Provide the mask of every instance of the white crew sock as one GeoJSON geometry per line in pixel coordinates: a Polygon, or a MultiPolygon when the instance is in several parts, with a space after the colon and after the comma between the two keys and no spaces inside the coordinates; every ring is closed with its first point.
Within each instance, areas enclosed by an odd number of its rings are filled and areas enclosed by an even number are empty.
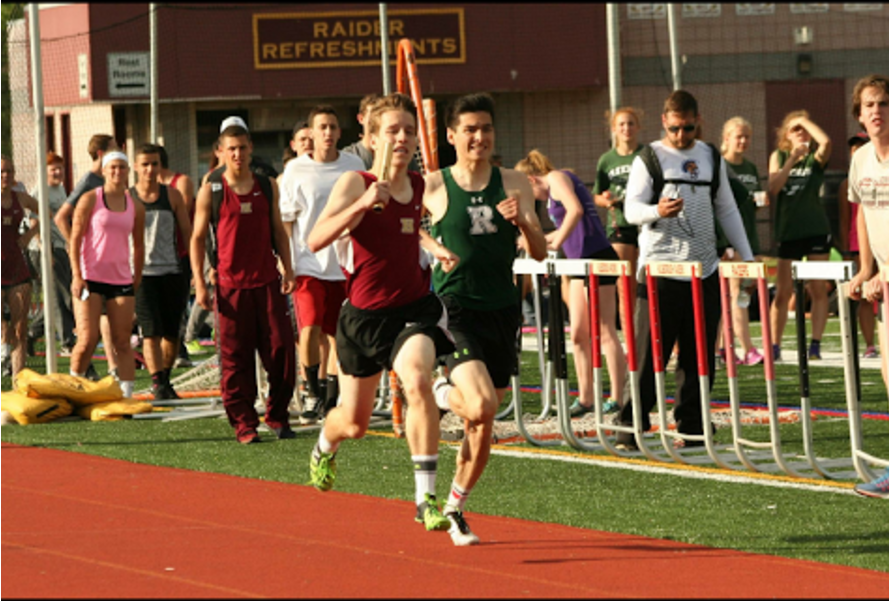
{"type": "Polygon", "coordinates": [[[324,428],[322,427],[320,431],[317,446],[319,452],[324,453],[328,453],[332,454],[336,452],[340,443],[333,443],[326,437],[324,428]]]}
{"type": "Polygon", "coordinates": [[[415,487],[415,498],[418,505],[425,501],[425,494],[435,495],[438,454],[434,455],[413,455],[411,458],[414,465],[415,487]]]}
{"type": "Polygon", "coordinates": [[[444,514],[455,512],[463,512],[470,491],[462,489],[461,487],[454,482],[444,509],[444,514]]]}
{"type": "Polygon", "coordinates": [[[124,398],[132,398],[134,387],[134,381],[120,381],[120,385],[123,393],[124,398]]]}
{"type": "Polygon", "coordinates": [[[437,407],[444,411],[449,411],[450,409],[448,398],[451,390],[455,387],[443,378],[439,378],[433,385],[433,394],[437,407]]]}

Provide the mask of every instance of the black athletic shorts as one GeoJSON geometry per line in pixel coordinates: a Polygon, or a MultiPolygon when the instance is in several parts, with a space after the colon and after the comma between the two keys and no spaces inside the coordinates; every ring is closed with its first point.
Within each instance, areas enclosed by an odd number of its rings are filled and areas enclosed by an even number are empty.
{"type": "Polygon", "coordinates": [[[121,285],[103,283],[94,281],[86,280],[86,285],[90,295],[95,294],[101,295],[105,301],[120,297],[134,297],[134,288],[133,284],[121,285]]]}
{"type": "Polygon", "coordinates": [[[430,294],[405,306],[389,309],[365,310],[354,307],[348,300],[341,306],[336,333],[337,353],[341,371],[348,375],[361,378],[370,377],[386,369],[391,369],[398,352],[407,339],[416,334],[424,334],[433,340],[437,357],[452,352],[455,346],[448,330],[448,316],[442,303],[436,295],[430,294]]]}
{"type": "Polygon", "coordinates": [[[445,363],[450,370],[463,363],[472,360],[481,360],[486,366],[496,389],[506,388],[515,369],[517,360],[516,345],[516,336],[522,321],[521,311],[518,303],[498,310],[484,311],[473,310],[460,306],[454,297],[443,296],[442,300],[448,312],[448,327],[455,339],[456,349],[445,357],[445,363]]]}
{"type": "MultiPolygon", "coordinates": [[[[594,253],[589,257],[585,257],[585,259],[612,260],[620,260],[619,256],[610,244],[608,247],[594,253]]],[[[604,286],[613,285],[617,282],[618,278],[617,276],[599,276],[599,286],[604,286]]],[[[585,276],[568,276],[572,279],[584,279],[585,276]]]]}
{"type": "Polygon", "coordinates": [[[153,276],[143,276],[140,287],[135,295],[135,313],[144,338],[161,337],[169,339],[178,338],[182,316],[186,307],[188,295],[188,281],[184,273],[153,276]]]}
{"type": "Polygon", "coordinates": [[[625,226],[616,228],[612,231],[608,238],[609,242],[614,243],[627,244],[638,248],[638,226],[625,226]]]}
{"type": "Polygon", "coordinates": [[[782,259],[801,260],[806,256],[816,254],[829,254],[832,248],[831,237],[829,234],[794,240],[780,242],[778,246],[778,257],[782,259]]]}

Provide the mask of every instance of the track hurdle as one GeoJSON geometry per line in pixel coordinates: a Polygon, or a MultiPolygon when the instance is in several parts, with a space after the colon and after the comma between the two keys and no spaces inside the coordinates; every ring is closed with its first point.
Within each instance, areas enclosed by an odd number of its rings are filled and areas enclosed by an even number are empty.
{"type": "MultiPolygon", "coordinates": [[[[551,394],[552,390],[550,377],[553,372],[551,360],[546,360],[544,343],[542,313],[540,298],[542,294],[542,277],[548,273],[548,261],[543,262],[532,259],[516,259],[513,264],[513,272],[518,275],[529,276],[533,277],[535,298],[535,314],[537,325],[538,359],[542,368],[540,374],[542,380],[541,387],[541,399],[543,407],[537,420],[542,420],[548,417],[552,409],[551,394]]],[[[521,368],[522,335],[520,330],[517,334],[516,347],[516,352],[519,357],[512,380],[513,399],[511,405],[513,410],[515,423],[519,432],[530,444],[542,447],[560,446],[565,443],[560,440],[547,440],[538,438],[529,433],[523,421],[523,408],[520,376],[521,368]]],[[[551,338],[555,329],[561,330],[561,320],[556,325],[550,320],[549,329],[551,338]]],[[[550,301],[550,313],[552,313],[555,302],[551,296],[550,301]]]]}
{"type": "MultiPolygon", "coordinates": [[[[866,452],[863,447],[863,438],[861,428],[861,417],[860,396],[853,399],[847,395],[847,403],[849,419],[852,460],[857,474],[866,481],[872,480],[878,476],[870,468],[869,463],[889,468],[889,459],[881,458],[866,452]]],[[[883,292],[883,300],[881,308],[882,313],[881,336],[884,340],[889,340],[889,264],[881,265],[880,274],[881,284],[883,292]]],[[[854,326],[855,315],[849,315],[854,326]]]]}
{"type": "Polygon", "coordinates": [[[769,427],[769,441],[754,441],[743,437],[740,410],[740,396],[735,361],[726,361],[726,371],[730,396],[730,410],[734,449],[739,461],[749,470],[759,472],[774,472],[778,470],[795,477],[807,477],[798,468],[808,469],[808,462],[790,461],[797,456],[786,456],[782,451],[774,362],[772,351],[772,336],[769,315],[769,297],[764,263],[725,262],[720,264],[719,271],[722,306],[723,338],[727,357],[734,357],[734,336],[731,312],[731,296],[729,286],[729,279],[755,279],[758,293],[762,332],[762,346],[766,351],[764,359],[769,427]],[[766,462],[770,457],[775,463],[766,462]]]}
{"type": "MultiPolygon", "coordinates": [[[[799,384],[801,400],[801,422],[803,433],[804,454],[812,469],[824,479],[855,478],[855,472],[831,472],[832,467],[848,467],[856,462],[845,459],[821,459],[816,456],[813,441],[813,425],[811,417],[810,379],[808,362],[805,309],[805,282],[815,280],[832,281],[836,284],[841,331],[847,404],[850,410],[850,424],[852,419],[851,414],[859,411],[858,377],[855,327],[849,304],[847,285],[853,274],[853,262],[817,261],[795,261],[790,264],[796,299],[797,348],[799,371],[799,384]]],[[[859,439],[852,446],[861,445],[860,430],[852,437],[859,439]]],[[[857,474],[864,478],[867,472],[857,474]]]]}
{"type": "MultiPolygon", "coordinates": [[[[561,435],[569,445],[580,450],[593,451],[604,450],[615,456],[631,456],[629,452],[618,450],[608,437],[608,433],[627,432],[641,438],[641,405],[639,399],[638,374],[632,313],[632,302],[628,304],[629,315],[623,315],[624,330],[627,340],[628,372],[634,420],[632,426],[605,423],[602,405],[604,395],[603,388],[599,292],[599,275],[617,276],[629,297],[630,264],[626,261],[610,260],[556,259],[549,261],[551,308],[554,303],[559,312],[555,318],[562,322],[563,311],[561,302],[553,303],[554,296],[561,300],[560,276],[565,275],[584,278],[588,296],[591,342],[591,353],[594,411],[594,425],[596,432],[596,443],[591,442],[575,434],[571,419],[567,377],[567,361],[562,365],[562,357],[566,356],[564,334],[554,338],[550,327],[550,342],[554,365],[557,395],[557,410],[561,435]]],[[[619,395],[624,383],[611,382],[612,397],[619,395]]],[[[649,458],[658,459],[649,450],[649,458]]],[[[645,453],[647,447],[640,447],[645,453]]]]}
{"type": "MultiPolygon", "coordinates": [[[[710,461],[725,469],[741,469],[736,465],[731,464],[737,457],[733,454],[719,454],[714,440],[710,410],[710,379],[705,322],[703,307],[702,266],[700,262],[652,262],[645,265],[655,387],[661,443],[669,458],[678,463],[690,464],[710,461]],[[665,362],[663,353],[656,277],[689,278],[692,292],[696,349],[703,434],[687,434],[668,430],[665,382],[665,362]],[[686,442],[703,442],[706,454],[702,455],[694,451],[700,451],[699,447],[678,449],[672,444],[674,440],[686,442]]],[[[637,444],[644,442],[643,437],[637,437],[637,444]]]]}

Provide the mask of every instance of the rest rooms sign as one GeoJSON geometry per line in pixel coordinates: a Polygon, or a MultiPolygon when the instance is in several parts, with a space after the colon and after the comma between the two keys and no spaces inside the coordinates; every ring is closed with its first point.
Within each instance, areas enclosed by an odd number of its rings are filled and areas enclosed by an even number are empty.
{"type": "Polygon", "coordinates": [[[108,64],[109,97],[148,96],[150,91],[150,65],[148,52],[133,52],[131,53],[111,53],[107,54],[108,64]]]}
{"type": "MultiPolygon", "coordinates": [[[[353,11],[321,13],[253,14],[253,24],[255,69],[280,69],[336,67],[379,66],[381,53],[379,11],[353,11]]],[[[389,55],[394,64],[399,41],[405,37],[411,39],[418,64],[461,64],[466,62],[464,12],[462,8],[388,10],[389,55]]]]}

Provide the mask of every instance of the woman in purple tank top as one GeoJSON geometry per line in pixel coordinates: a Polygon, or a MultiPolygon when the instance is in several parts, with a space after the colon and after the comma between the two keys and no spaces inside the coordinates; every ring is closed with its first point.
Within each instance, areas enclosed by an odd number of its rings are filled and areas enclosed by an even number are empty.
{"type": "Polygon", "coordinates": [[[77,342],[71,357],[70,369],[71,375],[84,376],[99,336],[99,321],[104,307],[110,326],[113,349],[105,349],[115,354],[120,383],[125,397],[131,397],[133,392],[135,365],[130,339],[135,317],[135,290],[140,284],[144,259],[145,208],[142,203],[134,200],[127,191],[129,168],[127,156],[118,151],[105,153],[102,162],[102,170],[105,182],[102,186],[83,195],[75,208],[70,243],[70,258],[72,273],[71,287],[77,331],[77,342]]]}
{"type": "MultiPolygon", "coordinates": [[[[557,229],[546,235],[548,250],[559,251],[567,258],[581,259],[618,260],[617,253],[612,249],[598,215],[591,195],[581,180],[569,171],[556,169],[547,157],[534,149],[514,167],[528,176],[536,199],[546,201],[557,229]]],[[[579,399],[571,408],[572,415],[577,416],[593,410],[592,352],[588,299],[583,278],[563,277],[562,288],[569,310],[570,329],[579,389],[579,399]]],[[[615,411],[620,407],[626,374],[626,357],[616,331],[616,277],[600,277],[600,316],[602,348],[607,360],[611,400],[602,406],[606,412],[615,411]]]]}

